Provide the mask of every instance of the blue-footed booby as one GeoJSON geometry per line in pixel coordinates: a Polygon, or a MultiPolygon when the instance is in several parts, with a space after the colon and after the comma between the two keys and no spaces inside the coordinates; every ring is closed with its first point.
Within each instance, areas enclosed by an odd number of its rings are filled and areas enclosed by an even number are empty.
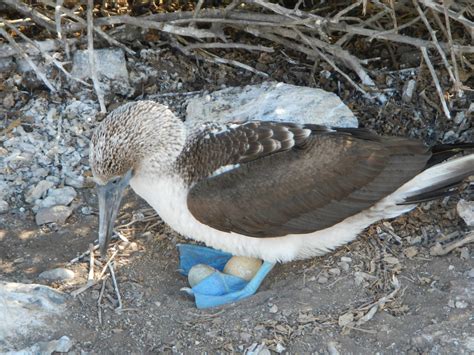
{"type": "Polygon", "coordinates": [[[165,222],[183,236],[202,242],[211,247],[237,255],[256,257],[268,262],[285,262],[322,255],[353,240],[368,226],[382,219],[393,218],[413,209],[418,202],[438,197],[470,175],[474,175],[474,153],[444,161],[457,151],[446,146],[432,150],[419,141],[407,138],[379,136],[366,129],[352,128],[332,128],[319,125],[256,121],[223,124],[209,123],[191,127],[174,115],[167,107],[150,100],[124,104],[110,113],[97,127],[91,141],[90,162],[93,175],[98,187],[100,213],[99,241],[102,254],[106,252],[124,188],[128,185],[154,208],[165,222]]]}

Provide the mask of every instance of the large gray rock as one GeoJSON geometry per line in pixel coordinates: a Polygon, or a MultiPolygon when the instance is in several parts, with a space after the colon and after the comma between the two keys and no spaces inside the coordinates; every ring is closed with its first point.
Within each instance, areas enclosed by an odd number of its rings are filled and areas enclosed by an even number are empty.
{"type": "Polygon", "coordinates": [[[352,112],[340,99],[337,95],[320,89],[296,86],[282,83],[266,82],[261,84],[242,87],[224,89],[201,97],[190,99],[188,103],[186,122],[192,126],[208,121],[217,122],[226,122],[233,121],[242,122],[248,120],[268,120],[284,122],[310,123],[338,127],[358,127],[358,121],[352,112]]]}
{"type": "Polygon", "coordinates": [[[71,348],[73,344],[72,340],[68,336],[64,336],[57,340],[39,342],[27,348],[17,351],[9,351],[4,354],[7,355],[37,355],[35,354],[47,355],[55,353],[67,353],[71,348]]]}
{"type": "MultiPolygon", "coordinates": [[[[128,72],[124,52],[120,49],[94,49],[96,67],[99,78],[104,77],[115,80],[125,80],[128,84],[128,72]]],[[[71,73],[73,77],[81,79],[87,79],[91,76],[88,52],[87,50],[79,50],[74,53],[73,61],[73,65],[71,73]]]]}
{"type": "Polygon", "coordinates": [[[0,352],[6,350],[1,348],[4,346],[2,340],[9,339],[30,333],[38,327],[43,327],[47,324],[45,322],[49,317],[60,314],[64,309],[64,304],[66,300],[65,295],[49,287],[37,284],[23,284],[0,281],[0,352]]]}

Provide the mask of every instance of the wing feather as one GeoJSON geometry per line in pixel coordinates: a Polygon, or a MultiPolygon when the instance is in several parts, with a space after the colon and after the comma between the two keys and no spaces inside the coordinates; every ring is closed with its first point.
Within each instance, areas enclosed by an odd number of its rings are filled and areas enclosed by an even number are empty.
{"type": "Polygon", "coordinates": [[[420,142],[406,139],[381,137],[363,129],[334,129],[313,125],[302,126],[269,122],[251,122],[212,136],[210,145],[206,146],[197,144],[199,154],[210,158],[202,160],[210,170],[230,164],[238,164],[237,168],[213,177],[202,168],[201,175],[191,174],[195,179],[188,197],[188,208],[197,220],[221,231],[232,232],[254,237],[276,237],[291,234],[308,233],[326,228],[369,207],[395,190],[422,170],[430,156],[428,149],[420,142]]]}

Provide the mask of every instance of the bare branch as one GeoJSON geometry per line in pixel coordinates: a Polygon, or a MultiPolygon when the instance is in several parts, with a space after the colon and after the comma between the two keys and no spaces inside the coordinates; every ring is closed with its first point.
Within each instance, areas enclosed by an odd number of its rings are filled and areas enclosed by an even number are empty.
{"type": "MultiPolygon", "coordinates": [[[[46,76],[37,66],[32,60],[22,49],[8,33],[4,28],[0,26],[0,33],[10,44],[20,56],[24,58],[33,70],[39,79],[48,87],[50,91],[55,92],[57,91],[55,87],[49,81],[46,76]]],[[[0,19],[3,23],[3,19],[0,18],[0,19]]]]}
{"type": "Polygon", "coordinates": [[[430,60],[428,55],[427,50],[425,47],[421,47],[420,49],[422,53],[424,59],[428,67],[432,77],[439,97],[442,105],[443,111],[445,115],[448,119],[451,119],[450,111],[449,110],[445,99],[435,70],[430,60]]]}
{"type": "Polygon", "coordinates": [[[87,5],[87,29],[88,51],[89,63],[90,67],[90,71],[95,91],[98,98],[99,103],[100,107],[102,113],[106,113],[106,107],[104,101],[104,97],[100,85],[97,74],[95,59],[94,47],[93,38],[93,14],[92,12],[94,4],[94,0],[88,0],[87,5]]]}

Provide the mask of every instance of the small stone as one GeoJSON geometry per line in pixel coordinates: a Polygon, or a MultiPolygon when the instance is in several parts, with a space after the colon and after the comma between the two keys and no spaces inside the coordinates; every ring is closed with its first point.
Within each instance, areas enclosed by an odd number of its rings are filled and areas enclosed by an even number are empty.
{"type": "Polygon", "coordinates": [[[473,268],[469,270],[468,275],[469,278],[474,278],[474,268],[473,268]]]}
{"type": "Polygon", "coordinates": [[[38,225],[42,225],[48,223],[53,223],[64,224],[67,219],[72,213],[73,209],[69,207],[61,205],[57,205],[51,207],[43,208],[39,209],[35,217],[36,223],[38,225]]]}
{"type": "Polygon", "coordinates": [[[341,272],[339,268],[332,268],[328,270],[329,274],[333,276],[338,276],[342,273],[341,272]]]}
{"type": "Polygon", "coordinates": [[[418,250],[417,247],[413,246],[409,247],[404,250],[405,257],[406,256],[411,259],[412,258],[418,254],[418,250]]]}
{"type": "Polygon", "coordinates": [[[408,103],[410,103],[412,100],[413,95],[416,88],[416,80],[412,79],[408,81],[404,85],[402,93],[402,98],[403,102],[408,103]]]}
{"type": "Polygon", "coordinates": [[[467,260],[471,259],[470,258],[469,248],[468,247],[464,247],[460,249],[461,251],[460,255],[461,259],[467,260]]]}
{"type": "Polygon", "coordinates": [[[9,205],[6,201],[2,200],[0,200],[0,214],[3,214],[8,212],[9,210],[9,205]]]}
{"type": "Polygon", "coordinates": [[[135,242],[131,242],[129,246],[129,249],[132,251],[137,251],[138,249],[138,244],[135,242]]]}
{"type": "Polygon", "coordinates": [[[54,269],[48,270],[41,273],[38,277],[41,279],[49,280],[50,281],[61,281],[73,279],[75,277],[75,273],[71,270],[63,268],[56,268],[54,269]]]}
{"type": "Polygon", "coordinates": [[[286,349],[282,344],[278,343],[277,344],[275,348],[275,350],[277,353],[281,353],[285,351],[286,349]]]}
{"type": "Polygon", "coordinates": [[[341,262],[351,263],[352,262],[352,258],[348,257],[341,257],[341,262]]]}
{"type": "Polygon", "coordinates": [[[243,342],[248,343],[250,342],[252,337],[251,334],[247,333],[248,332],[244,332],[240,333],[240,338],[243,342]]]}
{"type": "Polygon", "coordinates": [[[270,313],[274,314],[278,312],[278,307],[276,305],[272,305],[269,310],[270,313]]]}
{"type": "Polygon", "coordinates": [[[456,208],[459,216],[463,219],[467,226],[472,227],[474,226],[474,201],[467,201],[463,199],[461,199],[457,204],[456,208]]]}
{"type": "Polygon", "coordinates": [[[63,188],[53,189],[49,189],[48,194],[46,198],[38,201],[37,206],[41,208],[42,207],[49,207],[57,205],[67,205],[72,202],[77,195],[77,193],[74,188],[68,186],[63,188]]]}
{"type": "Polygon", "coordinates": [[[451,271],[455,270],[455,266],[453,265],[449,265],[448,268],[449,271],[451,271]]]}
{"type": "Polygon", "coordinates": [[[327,283],[328,282],[328,278],[324,276],[320,276],[317,280],[318,283],[323,284],[327,283]]]}
{"type": "Polygon", "coordinates": [[[55,185],[51,181],[43,180],[39,182],[33,187],[34,188],[29,189],[27,193],[25,195],[25,200],[27,203],[31,203],[38,199],[42,198],[47,191],[49,189],[53,187],[55,185]]]}
{"type": "Polygon", "coordinates": [[[3,100],[3,106],[7,109],[11,109],[15,104],[15,102],[14,97],[12,93],[10,93],[6,95],[3,100]]]}
{"type": "Polygon", "coordinates": [[[338,320],[338,325],[342,327],[347,325],[354,321],[354,317],[353,313],[346,313],[342,315],[341,315],[338,320]]]}
{"type": "Polygon", "coordinates": [[[455,308],[455,304],[454,300],[450,299],[449,301],[448,299],[448,306],[451,308],[455,308]]]}
{"type": "Polygon", "coordinates": [[[345,262],[339,262],[338,264],[341,268],[342,270],[346,272],[348,271],[350,267],[349,263],[345,262]]]}
{"type": "Polygon", "coordinates": [[[456,301],[455,303],[455,307],[459,309],[464,309],[468,307],[468,303],[466,301],[462,301],[463,300],[459,301],[456,301]]]}
{"type": "Polygon", "coordinates": [[[91,215],[93,213],[93,209],[91,207],[87,206],[83,206],[81,209],[81,213],[84,215],[91,215]]]}
{"type": "Polygon", "coordinates": [[[385,256],[384,259],[385,262],[389,264],[394,265],[399,264],[400,262],[396,257],[390,256],[385,256]]]}

